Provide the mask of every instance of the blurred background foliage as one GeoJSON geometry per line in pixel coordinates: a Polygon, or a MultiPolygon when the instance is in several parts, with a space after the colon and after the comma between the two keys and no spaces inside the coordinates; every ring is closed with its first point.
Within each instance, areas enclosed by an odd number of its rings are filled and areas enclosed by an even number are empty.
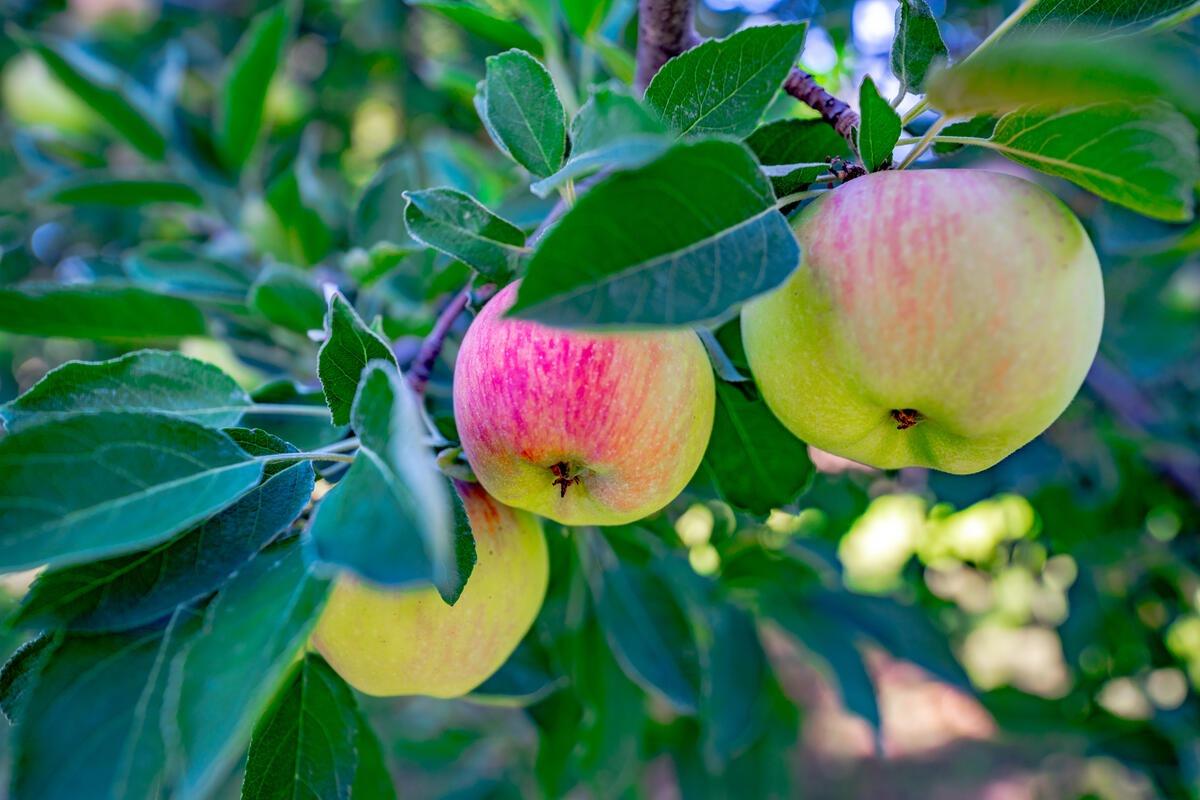
{"type": "MultiPolygon", "coordinates": [[[[482,692],[492,701],[366,700],[403,796],[502,797],[580,792],[600,797],[772,795],[959,798],[1200,796],[1200,226],[1153,223],[1046,177],[1037,177],[1075,208],[1094,238],[1105,270],[1108,312],[1100,359],[1079,399],[1049,432],[993,469],[974,477],[869,470],[815,451],[812,484],[793,504],[758,517],[736,512],[707,489],[704,471],[670,513],[601,538],[552,536],[552,584],[542,617],[518,655],[482,692]],[[621,634],[648,622],[659,632],[652,642],[621,634]],[[704,603],[713,590],[737,603],[704,603]],[[741,608],[760,611],[756,630],[741,608]],[[727,707],[739,691],[753,702],[727,707]]],[[[404,364],[467,269],[412,242],[402,221],[402,190],[440,185],[457,187],[529,230],[553,205],[526,192],[512,166],[487,144],[471,101],[487,55],[514,45],[542,53],[556,75],[585,84],[632,76],[633,0],[564,4],[570,47],[537,28],[540,0],[307,0],[266,95],[262,143],[213,134],[230,111],[222,89],[229,57],[270,60],[271,35],[246,36],[271,24],[276,6],[244,0],[4,0],[0,138],[0,334],[0,402],[11,400],[65,360],[109,358],[163,338],[129,331],[61,339],[25,319],[10,284],[138,286],[205,310],[209,325],[170,338],[167,345],[220,366],[265,402],[318,393],[312,372],[327,286],[349,290],[365,319],[379,318],[404,364]],[[132,136],[77,100],[22,41],[31,35],[111,84],[169,136],[132,136]]],[[[697,27],[713,37],[769,20],[812,19],[801,63],[837,95],[851,98],[863,74],[872,74],[887,98],[899,88],[888,70],[895,0],[706,0],[697,27]]],[[[967,52],[1011,10],[1011,3],[956,0],[933,7],[952,55],[967,52]]],[[[429,390],[437,421],[449,431],[450,346],[429,390]]],[[[319,447],[337,432],[301,421],[285,436],[301,447],[319,447]]],[[[14,608],[31,578],[5,577],[0,606],[14,608]]],[[[951,163],[1016,171],[982,152],[960,152],[951,163]]],[[[773,117],[813,113],[782,95],[773,117]]],[[[1200,29],[1194,19],[1176,34],[1195,45],[1200,29]]],[[[20,634],[7,632],[0,648],[11,653],[20,634]]],[[[75,312],[57,296],[64,323],[75,312]]]]}

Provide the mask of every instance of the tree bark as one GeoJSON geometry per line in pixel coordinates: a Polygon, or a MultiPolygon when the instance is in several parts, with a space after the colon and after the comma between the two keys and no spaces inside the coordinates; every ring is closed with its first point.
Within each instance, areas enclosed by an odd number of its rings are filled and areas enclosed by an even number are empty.
{"type": "Polygon", "coordinates": [[[638,91],[642,93],[665,62],[701,42],[693,27],[693,0],[639,0],[638,40],[636,57],[637,65],[635,84],[638,91]]]}
{"type": "Polygon", "coordinates": [[[858,127],[860,120],[858,114],[851,110],[848,104],[832,95],[814,79],[812,75],[797,68],[793,68],[784,83],[784,89],[787,93],[820,113],[822,118],[854,148],[854,129],[858,127]]]}

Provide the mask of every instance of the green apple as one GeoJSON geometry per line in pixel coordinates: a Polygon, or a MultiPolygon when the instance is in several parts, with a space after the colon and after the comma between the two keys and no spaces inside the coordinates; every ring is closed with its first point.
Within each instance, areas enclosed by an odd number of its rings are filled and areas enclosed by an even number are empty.
{"type": "Polygon", "coordinates": [[[453,606],[447,604],[435,589],[393,590],[377,587],[346,575],[337,579],[312,638],[313,645],[349,684],[366,694],[379,696],[424,695],[442,698],[456,697],[470,692],[500,668],[529,629],[541,608],[548,580],[548,555],[540,521],[532,515],[500,504],[478,484],[454,482],[465,509],[475,541],[477,561],[463,591],[453,606]]]}
{"type": "Polygon", "coordinates": [[[48,128],[71,134],[85,134],[93,132],[98,128],[100,119],[92,109],[67,88],[52,74],[39,57],[32,53],[22,52],[13,57],[4,68],[2,79],[3,110],[13,120],[27,126],[48,128]]]}
{"type": "Polygon", "coordinates": [[[748,304],[742,312],[742,332],[748,361],[768,406],[791,431],[812,446],[880,468],[921,466],[964,475],[988,468],[1042,433],[1063,411],[1079,389],[1097,350],[1103,319],[1103,285],[1096,253],[1079,221],[1059,200],[1034,184],[1010,175],[974,170],[883,171],[849,181],[806,207],[793,224],[802,249],[802,264],[782,287],[748,304]]]}
{"type": "Polygon", "coordinates": [[[715,402],[714,380],[707,355],[697,335],[689,330],[601,334],[557,329],[504,315],[516,297],[517,283],[506,287],[484,307],[467,332],[456,361],[453,391],[456,425],[465,454],[476,476],[492,495],[503,502],[570,525],[614,525],[634,521],[659,510],[676,498],[700,465],[711,432],[715,402]]]}

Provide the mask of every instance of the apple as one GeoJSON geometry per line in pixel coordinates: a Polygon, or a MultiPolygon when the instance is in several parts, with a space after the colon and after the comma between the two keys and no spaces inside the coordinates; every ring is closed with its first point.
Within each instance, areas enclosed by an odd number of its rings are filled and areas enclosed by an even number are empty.
{"type": "Polygon", "coordinates": [[[548,555],[540,520],[531,514],[502,505],[477,484],[455,481],[455,488],[464,505],[475,541],[477,563],[455,605],[448,605],[433,586],[410,591],[376,587],[346,573],[337,579],[311,639],[314,646],[347,683],[364,693],[377,696],[424,695],[442,698],[458,697],[475,689],[502,665],[528,631],[541,608],[548,581],[548,555]]]}
{"type": "Polygon", "coordinates": [[[741,316],[745,353],[765,401],[780,420],[801,439],[828,452],[881,468],[921,466],[959,474],[975,473],[993,465],[1043,432],[1063,411],[1079,389],[1097,350],[1103,319],[1103,285],[1096,253],[1080,222],[1057,198],[1026,180],[985,170],[883,171],[852,180],[806,206],[793,225],[802,250],[802,264],[780,288],[747,304],[741,316]]]}
{"type": "Polygon", "coordinates": [[[54,76],[38,56],[29,52],[23,52],[14,56],[5,67],[0,85],[5,113],[13,120],[26,126],[47,128],[70,134],[86,134],[94,132],[99,127],[100,117],[85,103],[54,76]]]}
{"type": "Polygon", "coordinates": [[[501,290],[482,310],[468,330],[456,359],[453,392],[455,418],[464,453],[480,483],[502,502],[569,525],[615,525],[637,520],[663,508],[681,492],[700,464],[711,432],[715,400],[714,380],[706,352],[693,330],[599,333],[563,330],[504,316],[517,294],[516,282],[501,290]]]}

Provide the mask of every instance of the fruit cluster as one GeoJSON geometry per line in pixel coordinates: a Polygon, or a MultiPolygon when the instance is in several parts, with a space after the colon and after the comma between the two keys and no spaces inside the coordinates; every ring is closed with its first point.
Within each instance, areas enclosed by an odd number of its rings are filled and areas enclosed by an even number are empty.
{"type": "MultiPolygon", "coordinates": [[[[1103,314],[1103,290],[1097,256],[1080,223],[1060,201],[1033,184],[1004,174],[962,170],[882,172],[854,179],[806,207],[794,224],[803,262],[783,286],[747,305],[742,313],[743,342],[755,379],[768,406],[797,437],[824,450],[884,469],[917,466],[964,474],[984,470],[1036,437],[1062,413],[1082,382],[1097,349],[1103,314]]],[[[702,460],[714,420],[714,377],[702,341],[690,330],[600,334],[556,329],[506,316],[519,290],[514,282],[492,299],[471,325],[457,357],[453,404],[463,450],[480,484],[457,484],[477,539],[478,563],[462,598],[451,608],[432,590],[397,595],[342,579],[313,639],[346,680],[367,693],[453,696],[469,692],[499,668],[534,622],[547,584],[547,554],[536,514],[569,525],[610,525],[631,522],[661,510],[684,489],[702,460]]]]}

